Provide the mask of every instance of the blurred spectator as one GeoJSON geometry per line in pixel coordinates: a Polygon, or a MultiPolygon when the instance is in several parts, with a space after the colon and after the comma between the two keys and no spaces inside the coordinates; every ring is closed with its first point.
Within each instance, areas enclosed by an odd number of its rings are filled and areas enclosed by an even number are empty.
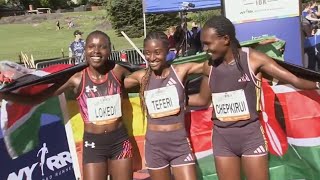
{"type": "Polygon", "coordinates": [[[75,27],[74,26],[74,24],[72,20],[71,19],[68,23],[68,29],[75,27]]]}
{"type": "Polygon", "coordinates": [[[74,60],[74,64],[76,65],[84,61],[84,54],[85,46],[85,42],[82,38],[82,36],[83,32],[76,30],[73,35],[74,35],[75,38],[73,42],[70,44],[69,49],[69,54],[70,60],[74,60]]]}
{"type": "Polygon", "coordinates": [[[190,49],[193,51],[197,52],[201,52],[202,50],[202,44],[200,38],[201,29],[200,28],[197,24],[193,22],[192,24],[192,28],[190,32],[189,31],[190,36],[189,34],[188,39],[190,45],[190,49]]]}
{"type": "Polygon", "coordinates": [[[173,26],[172,26],[168,28],[168,33],[167,33],[169,41],[169,49],[174,49],[176,44],[174,37],[174,34],[176,30],[177,29],[173,26]]]}
{"type": "Polygon", "coordinates": [[[59,20],[57,21],[56,22],[56,29],[57,31],[61,29],[59,20]]]}

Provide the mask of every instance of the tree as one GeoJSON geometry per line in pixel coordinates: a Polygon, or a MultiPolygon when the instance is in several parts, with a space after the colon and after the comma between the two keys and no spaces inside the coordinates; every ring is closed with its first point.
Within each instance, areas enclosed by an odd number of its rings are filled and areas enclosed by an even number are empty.
{"type": "Polygon", "coordinates": [[[221,15],[221,11],[220,9],[216,9],[216,10],[198,11],[200,12],[191,13],[190,15],[190,19],[193,21],[198,23],[202,25],[209,19],[213,16],[221,15]]]}
{"type": "Polygon", "coordinates": [[[107,3],[107,0],[88,0],[88,3],[92,5],[99,6],[101,6],[107,3]]]}
{"type": "Polygon", "coordinates": [[[6,4],[6,0],[0,0],[0,5],[5,5],[6,4]]]}
{"type": "Polygon", "coordinates": [[[51,3],[50,0],[39,0],[40,6],[43,7],[51,7],[51,3]]]}
{"type": "MultiPolygon", "coordinates": [[[[134,38],[143,36],[143,19],[142,0],[109,0],[107,4],[107,13],[113,27],[116,31],[119,36],[121,35],[120,31],[124,31],[129,37],[134,38]]],[[[148,15],[146,16],[147,24],[147,31],[165,31],[169,26],[173,26],[178,25],[180,21],[176,13],[172,14],[148,15]]]]}

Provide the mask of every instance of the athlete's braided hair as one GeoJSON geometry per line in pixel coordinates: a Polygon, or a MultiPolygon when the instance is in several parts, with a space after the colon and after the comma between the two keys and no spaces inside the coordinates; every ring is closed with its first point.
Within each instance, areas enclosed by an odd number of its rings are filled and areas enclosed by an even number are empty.
{"type": "Polygon", "coordinates": [[[97,30],[96,30],[92,32],[88,34],[88,35],[86,39],[86,44],[88,44],[88,41],[91,37],[96,36],[102,36],[107,39],[108,49],[109,47],[109,49],[111,53],[111,41],[109,36],[105,33],[101,31],[97,30]]]}
{"type": "Polygon", "coordinates": [[[213,28],[219,37],[221,37],[227,35],[230,39],[230,46],[232,50],[232,53],[234,57],[236,63],[239,70],[243,73],[243,69],[240,63],[240,55],[238,49],[239,48],[241,47],[239,42],[236,37],[235,27],[234,26],[230,20],[223,16],[215,16],[211,18],[205,23],[204,28],[213,28]]]}
{"type": "MultiPolygon", "coordinates": [[[[139,96],[140,96],[140,101],[142,109],[143,115],[144,115],[146,107],[144,96],[144,92],[147,86],[148,86],[152,71],[151,70],[150,66],[147,67],[149,68],[147,68],[144,76],[143,76],[141,80],[139,96]]],[[[164,48],[168,50],[169,50],[169,41],[167,35],[163,32],[149,32],[144,40],[144,48],[149,40],[159,40],[161,41],[164,48]]]]}

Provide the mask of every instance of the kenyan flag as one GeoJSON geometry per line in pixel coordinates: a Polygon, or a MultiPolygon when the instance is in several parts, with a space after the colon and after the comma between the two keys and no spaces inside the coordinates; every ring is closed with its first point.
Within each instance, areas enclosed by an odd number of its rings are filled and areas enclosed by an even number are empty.
{"type": "Polygon", "coordinates": [[[317,180],[320,176],[320,104],[320,97],[319,90],[315,90],[303,91],[295,89],[290,86],[279,85],[271,87],[276,95],[278,103],[282,108],[282,116],[278,115],[279,121],[284,122],[283,126],[286,132],[289,145],[289,151],[281,158],[276,158],[283,161],[282,162],[286,167],[285,175],[289,179],[306,179],[317,180]]]}
{"type": "MultiPolygon", "coordinates": [[[[301,91],[285,85],[270,86],[265,82],[263,83],[262,104],[261,123],[265,130],[268,142],[270,152],[269,157],[270,180],[295,180],[299,179],[312,180],[318,180],[320,176],[320,96],[319,91],[314,90],[310,91],[301,91]]],[[[198,179],[207,180],[218,180],[214,164],[211,147],[211,135],[212,127],[211,114],[212,108],[207,109],[191,111],[189,116],[191,140],[197,159],[198,166],[198,179]]]]}

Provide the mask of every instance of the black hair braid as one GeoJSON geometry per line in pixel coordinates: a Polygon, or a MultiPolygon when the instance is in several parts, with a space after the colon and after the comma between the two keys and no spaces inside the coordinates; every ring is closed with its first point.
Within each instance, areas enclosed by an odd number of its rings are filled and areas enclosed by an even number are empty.
{"type": "Polygon", "coordinates": [[[146,70],[145,75],[142,77],[140,85],[140,89],[139,94],[140,98],[141,110],[142,110],[143,118],[145,117],[144,114],[145,114],[146,106],[144,95],[144,92],[146,88],[149,84],[149,82],[151,75],[151,69],[149,66],[146,70]]]}
{"type": "Polygon", "coordinates": [[[216,32],[219,37],[225,36],[225,35],[229,36],[230,40],[230,45],[232,52],[234,58],[237,66],[239,70],[243,75],[244,73],[244,72],[243,68],[240,63],[240,54],[238,50],[241,47],[239,42],[236,37],[235,27],[234,26],[230,20],[223,16],[215,16],[211,18],[205,23],[204,28],[211,28],[215,29],[216,32]]]}

